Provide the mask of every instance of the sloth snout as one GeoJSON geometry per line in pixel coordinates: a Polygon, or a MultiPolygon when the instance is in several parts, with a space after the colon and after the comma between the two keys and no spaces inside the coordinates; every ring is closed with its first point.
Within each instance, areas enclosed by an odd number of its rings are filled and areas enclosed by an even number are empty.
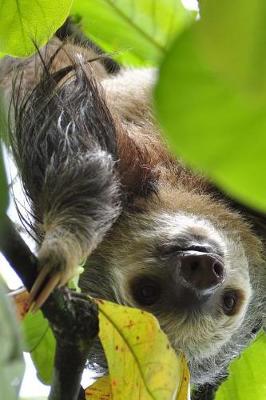
{"type": "Polygon", "coordinates": [[[186,287],[196,290],[199,294],[206,294],[213,291],[222,284],[225,278],[225,270],[223,262],[221,258],[213,254],[208,253],[200,254],[188,254],[184,253],[180,258],[180,270],[181,284],[186,287]]]}

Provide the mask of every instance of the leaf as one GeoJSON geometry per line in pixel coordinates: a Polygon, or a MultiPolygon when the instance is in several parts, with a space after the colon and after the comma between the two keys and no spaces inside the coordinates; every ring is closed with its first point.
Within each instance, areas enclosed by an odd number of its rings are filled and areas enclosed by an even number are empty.
{"type": "Polygon", "coordinates": [[[190,374],[188,366],[184,358],[182,358],[183,370],[183,375],[181,379],[181,385],[179,391],[177,395],[176,400],[190,400],[190,383],[189,385],[190,379],[190,374]]]}
{"type": "MultiPolygon", "coordinates": [[[[153,399],[168,400],[187,400],[187,394],[189,382],[189,374],[184,357],[177,357],[174,351],[170,346],[166,335],[162,332],[156,319],[151,315],[140,310],[117,305],[113,303],[99,300],[100,320],[100,337],[107,356],[111,379],[111,394],[108,390],[108,379],[101,379],[87,390],[87,397],[95,400],[105,398],[99,396],[107,396],[114,400],[124,399],[134,389],[137,395],[141,394],[141,400],[153,399]],[[179,395],[176,399],[177,392],[179,395]]],[[[51,380],[55,350],[55,340],[47,321],[40,311],[35,314],[28,313],[22,322],[24,337],[24,351],[30,352],[39,377],[43,383],[49,384],[51,380]]],[[[18,295],[14,298],[19,302],[20,308],[23,300],[27,301],[27,297],[21,293],[22,298],[18,295]]],[[[127,397],[133,400],[140,397],[127,397]]]]}
{"type": "Polygon", "coordinates": [[[24,335],[24,351],[29,352],[31,355],[32,360],[36,368],[39,379],[45,384],[50,384],[52,379],[53,368],[53,364],[55,352],[55,339],[47,320],[43,316],[42,312],[38,311],[36,314],[28,313],[22,322],[22,327],[24,335]]]}
{"type": "Polygon", "coordinates": [[[48,327],[44,334],[40,339],[40,341],[36,347],[31,352],[31,357],[37,371],[37,375],[39,379],[42,383],[47,385],[51,384],[52,380],[53,370],[55,351],[55,340],[54,336],[50,327],[48,327]]]}
{"type": "Polygon", "coordinates": [[[232,85],[236,85],[254,93],[260,95],[266,91],[266,52],[265,48],[266,34],[265,28],[266,10],[266,4],[265,0],[222,0],[205,0],[202,4],[201,10],[200,39],[207,59],[215,70],[222,74],[229,79],[232,85]]]}
{"type": "Polygon", "coordinates": [[[103,0],[85,1],[75,0],[71,12],[82,17],[82,24],[85,31],[89,38],[94,39],[97,44],[102,46],[106,51],[113,52],[118,52],[118,57],[119,61],[136,65],[140,65],[153,63],[159,60],[163,54],[175,35],[194,19],[195,13],[187,10],[183,7],[180,0],[166,0],[162,1],[146,0],[103,0]]]}
{"type": "Polygon", "coordinates": [[[216,400],[265,400],[266,396],[266,383],[265,379],[266,375],[266,335],[261,333],[252,345],[247,348],[243,353],[241,357],[233,362],[230,368],[230,373],[229,377],[222,385],[219,389],[216,396],[216,400]]]}
{"type": "Polygon", "coordinates": [[[111,387],[110,380],[109,376],[105,376],[100,378],[96,380],[96,382],[86,389],[85,393],[86,397],[86,400],[112,400],[111,387]]]}
{"type": "Polygon", "coordinates": [[[4,165],[3,159],[2,146],[1,148],[2,141],[1,141],[5,136],[6,131],[5,133],[6,128],[4,114],[3,106],[2,102],[1,91],[0,92],[0,220],[1,218],[5,212],[8,206],[9,199],[8,192],[8,187],[7,182],[4,165]]]}
{"type": "Polygon", "coordinates": [[[17,399],[24,371],[24,364],[21,347],[21,342],[18,327],[14,317],[14,312],[8,299],[4,293],[0,281],[0,319],[2,322],[0,332],[0,345],[1,349],[0,356],[0,381],[1,399],[9,400],[13,400],[17,399]]]}
{"type": "Polygon", "coordinates": [[[28,292],[25,290],[19,293],[15,292],[12,295],[16,304],[17,312],[22,319],[21,324],[24,338],[23,343],[23,351],[30,353],[33,362],[36,368],[39,379],[45,384],[50,384],[51,382],[53,370],[53,363],[55,351],[55,339],[47,319],[45,319],[41,311],[34,314],[29,312],[25,313],[28,308],[27,302],[28,298],[28,292]]]}
{"type": "Polygon", "coordinates": [[[18,319],[21,320],[25,317],[29,309],[28,303],[27,303],[29,295],[27,291],[23,288],[24,289],[19,289],[11,292],[11,296],[13,300],[15,303],[17,314],[18,319]]]}
{"type": "Polygon", "coordinates": [[[265,179],[266,157],[266,101],[254,101],[253,97],[244,94],[233,87],[211,68],[204,56],[199,45],[199,35],[200,23],[197,23],[194,27],[179,37],[175,42],[161,66],[160,77],[155,93],[157,107],[159,118],[168,135],[168,139],[173,151],[184,159],[188,164],[203,172],[230,194],[251,206],[266,210],[266,190],[265,179]]]}
{"type": "Polygon", "coordinates": [[[0,52],[15,56],[26,56],[31,54],[36,51],[36,44],[39,48],[46,43],[53,34],[64,22],[68,15],[72,4],[72,0],[44,0],[40,1],[36,0],[2,0],[0,4],[0,18],[1,22],[0,29],[0,52]]]}
{"type": "MultiPolygon", "coordinates": [[[[2,154],[1,141],[0,142],[0,220],[7,208],[9,199],[8,194],[7,183],[2,154]]],[[[1,129],[1,125],[0,127],[1,129]]]]}
{"type": "Polygon", "coordinates": [[[100,337],[107,359],[111,382],[112,400],[122,400],[126,399],[135,400],[147,400],[151,399],[166,400],[175,400],[180,388],[185,366],[185,361],[183,356],[177,356],[171,347],[165,334],[161,331],[157,320],[152,315],[140,310],[126,307],[104,301],[99,301],[100,321],[100,337]]]}

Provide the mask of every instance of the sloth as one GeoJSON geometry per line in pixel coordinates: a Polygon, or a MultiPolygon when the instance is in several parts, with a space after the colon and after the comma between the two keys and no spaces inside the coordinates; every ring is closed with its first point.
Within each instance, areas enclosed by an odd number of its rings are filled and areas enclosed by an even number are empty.
{"type": "Polygon", "coordinates": [[[0,63],[0,83],[7,103],[11,102],[10,117],[10,143],[31,208],[34,221],[30,229],[38,244],[39,274],[31,292],[31,300],[37,308],[41,306],[54,288],[65,285],[74,274],[79,263],[85,263],[85,270],[80,279],[81,289],[92,296],[143,309],[155,315],[175,350],[185,353],[189,363],[192,383],[199,388],[194,394],[194,399],[211,399],[218,384],[227,374],[228,365],[251,341],[263,325],[265,310],[266,271],[265,266],[265,216],[232,200],[203,176],[187,167],[182,160],[172,155],[153,113],[152,93],[157,77],[156,69],[124,68],[102,52],[98,47],[65,24],[53,39],[34,56],[22,60],[7,57],[0,63]]]}

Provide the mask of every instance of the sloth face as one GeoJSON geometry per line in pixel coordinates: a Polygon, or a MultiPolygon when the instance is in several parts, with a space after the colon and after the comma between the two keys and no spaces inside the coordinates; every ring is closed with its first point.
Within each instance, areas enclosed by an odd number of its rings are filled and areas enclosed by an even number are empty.
{"type": "Polygon", "coordinates": [[[242,219],[219,204],[214,205],[206,199],[191,195],[189,203],[175,200],[176,204],[171,201],[163,206],[155,203],[150,209],[138,214],[125,214],[91,259],[88,269],[88,282],[84,285],[93,295],[105,297],[122,304],[140,308],[152,313],[158,318],[160,324],[176,351],[183,351],[189,359],[193,383],[210,382],[215,371],[216,375],[240,350],[247,343],[246,334],[250,335],[252,328],[256,323],[256,317],[252,321],[248,311],[251,306],[254,295],[250,274],[254,265],[259,263],[260,246],[256,238],[242,219]],[[97,285],[97,274],[101,273],[105,267],[108,278],[104,283],[101,277],[102,286],[97,285]],[[197,214],[190,209],[194,196],[197,203],[197,214]],[[247,320],[251,330],[247,332],[247,320]],[[96,275],[92,272],[95,267],[96,275]]]}
{"type": "Polygon", "coordinates": [[[244,317],[252,292],[249,278],[248,261],[240,241],[233,240],[228,232],[218,231],[208,220],[191,215],[179,213],[167,214],[169,213],[151,215],[143,218],[139,227],[130,232],[126,247],[113,261],[113,281],[115,282],[117,301],[124,304],[145,309],[156,315],[163,329],[168,335],[174,347],[185,352],[189,358],[193,357],[210,356],[227,341],[229,336],[239,327],[244,317]]]}

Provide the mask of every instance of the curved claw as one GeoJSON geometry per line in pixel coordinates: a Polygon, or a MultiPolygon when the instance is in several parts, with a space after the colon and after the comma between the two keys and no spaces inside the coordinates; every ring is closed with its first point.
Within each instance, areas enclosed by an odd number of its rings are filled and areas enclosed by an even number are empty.
{"type": "Polygon", "coordinates": [[[31,311],[36,312],[44,303],[55,288],[66,285],[67,283],[75,273],[75,258],[72,260],[68,253],[65,254],[60,247],[54,243],[47,242],[45,247],[43,243],[39,253],[39,264],[40,270],[36,280],[30,292],[28,302],[31,311]]]}
{"type": "MultiPolygon", "coordinates": [[[[31,308],[31,312],[34,313],[39,310],[39,309],[45,302],[55,288],[56,286],[57,288],[59,281],[60,283],[60,272],[59,272],[52,275],[46,284],[38,294],[38,289],[36,293],[35,291],[35,296],[38,295],[36,299],[31,300],[32,307],[31,308]]],[[[40,288],[40,284],[38,284],[37,287],[40,288]]],[[[37,280],[34,285],[35,286],[37,280]]],[[[37,279],[38,280],[39,276],[37,279]]]]}
{"type": "Polygon", "coordinates": [[[51,269],[50,267],[43,267],[40,272],[34,284],[33,285],[29,294],[28,303],[30,307],[32,305],[36,298],[36,297],[47,279],[51,269]]]}

